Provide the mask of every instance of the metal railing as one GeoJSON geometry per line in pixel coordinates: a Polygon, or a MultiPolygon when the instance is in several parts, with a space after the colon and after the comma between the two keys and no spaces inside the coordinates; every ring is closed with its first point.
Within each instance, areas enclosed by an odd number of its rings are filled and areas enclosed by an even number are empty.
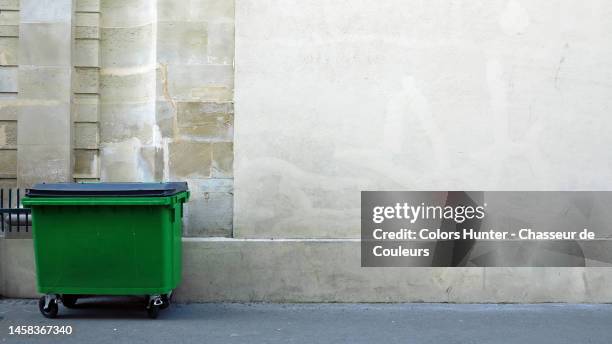
{"type": "Polygon", "coordinates": [[[22,190],[18,189],[0,189],[0,233],[4,233],[6,237],[13,236],[27,236],[31,235],[31,209],[23,207],[21,203],[22,190]]]}

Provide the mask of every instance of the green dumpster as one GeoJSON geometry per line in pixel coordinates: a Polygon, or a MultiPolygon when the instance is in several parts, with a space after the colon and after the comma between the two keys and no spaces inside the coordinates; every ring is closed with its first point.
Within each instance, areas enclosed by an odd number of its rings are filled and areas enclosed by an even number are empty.
{"type": "Polygon", "coordinates": [[[141,295],[147,297],[146,307],[148,315],[153,318],[157,317],[158,312],[169,304],[171,294],[181,281],[181,245],[183,205],[189,198],[187,183],[68,183],[38,184],[28,190],[22,201],[23,205],[31,208],[38,291],[44,295],[39,301],[40,312],[47,317],[57,317],[59,302],[68,307],[74,307],[78,298],[91,295],[141,295]]]}

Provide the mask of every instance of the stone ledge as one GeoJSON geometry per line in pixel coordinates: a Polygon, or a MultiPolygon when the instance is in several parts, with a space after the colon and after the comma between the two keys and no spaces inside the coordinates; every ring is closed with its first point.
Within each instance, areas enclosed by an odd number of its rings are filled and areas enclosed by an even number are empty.
{"type": "Polygon", "coordinates": [[[612,270],[607,268],[586,269],[576,268],[360,268],[360,244],[358,239],[282,239],[278,240],[252,239],[192,238],[184,240],[184,282],[177,292],[177,298],[184,301],[238,301],[289,302],[450,302],[457,303],[504,302],[521,303],[554,302],[611,302],[612,292],[607,286],[612,280],[612,270]]]}
{"type": "MultiPolygon", "coordinates": [[[[612,291],[609,287],[612,281],[612,268],[371,268],[361,268],[358,239],[276,239],[184,238],[184,243],[183,281],[176,294],[177,301],[216,301],[311,302],[438,302],[471,303],[506,302],[517,303],[560,302],[597,303],[612,301],[612,291]]],[[[26,239],[0,239],[1,276],[0,291],[7,297],[36,297],[32,242],[26,239]]]]}

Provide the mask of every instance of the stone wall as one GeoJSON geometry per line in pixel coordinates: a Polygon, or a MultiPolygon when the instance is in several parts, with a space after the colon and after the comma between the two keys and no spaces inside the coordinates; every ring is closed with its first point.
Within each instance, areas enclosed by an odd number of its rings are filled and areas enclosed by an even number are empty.
{"type": "Polygon", "coordinates": [[[17,81],[19,48],[18,44],[19,38],[19,0],[4,0],[0,2],[0,188],[15,186],[17,181],[17,122],[18,112],[17,99],[18,85],[17,81]]]}
{"type": "Polygon", "coordinates": [[[185,236],[232,236],[233,204],[233,138],[234,0],[194,0],[187,3],[177,0],[44,0],[1,0],[0,5],[0,187],[14,186],[27,187],[37,182],[64,181],[154,181],[187,180],[192,190],[192,200],[186,210],[185,236]]]}
{"type": "Polygon", "coordinates": [[[73,90],[74,94],[73,102],[74,136],[73,144],[74,156],[73,177],[75,181],[95,181],[100,180],[100,163],[99,159],[100,139],[100,71],[101,42],[100,21],[100,4],[98,0],[76,0],[74,32],[74,63],[77,80],[73,90]]]}
{"type": "Polygon", "coordinates": [[[157,118],[162,137],[172,138],[167,143],[167,178],[174,180],[188,180],[193,195],[187,208],[186,235],[191,236],[232,236],[233,184],[233,117],[234,5],[233,0],[213,0],[191,1],[189,6],[178,0],[159,0],[157,7],[158,18],[157,41],[157,118]]]}
{"type": "Polygon", "coordinates": [[[79,85],[81,77],[75,72],[72,52],[74,45],[73,25],[75,17],[73,0],[20,0],[19,31],[18,92],[17,96],[18,102],[17,140],[18,144],[17,171],[18,183],[22,186],[28,186],[40,181],[66,181],[72,179],[72,145],[73,120],[71,111],[74,87],[79,85]]]}
{"type": "Polygon", "coordinates": [[[191,1],[187,7],[182,1],[168,0],[135,0],[125,1],[103,0],[101,6],[102,15],[101,70],[100,148],[101,181],[139,181],[188,180],[192,193],[192,200],[186,208],[185,236],[232,236],[233,150],[233,1],[223,0],[191,1]]]}

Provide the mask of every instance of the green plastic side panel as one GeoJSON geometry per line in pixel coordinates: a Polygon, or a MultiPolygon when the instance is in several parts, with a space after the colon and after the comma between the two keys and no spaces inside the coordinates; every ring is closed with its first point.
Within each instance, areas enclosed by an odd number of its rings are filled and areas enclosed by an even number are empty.
{"type": "Polygon", "coordinates": [[[100,199],[74,199],[69,203],[67,198],[46,199],[32,198],[22,202],[32,208],[32,223],[38,287],[40,293],[120,295],[164,294],[177,287],[181,280],[182,254],[182,214],[183,204],[188,198],[188,192],[180,196],[154,198],[155,202],[143,203],[141,198],[131,204],[126,202],[127,198],[106,198],[100,203],[100,199]]]}

